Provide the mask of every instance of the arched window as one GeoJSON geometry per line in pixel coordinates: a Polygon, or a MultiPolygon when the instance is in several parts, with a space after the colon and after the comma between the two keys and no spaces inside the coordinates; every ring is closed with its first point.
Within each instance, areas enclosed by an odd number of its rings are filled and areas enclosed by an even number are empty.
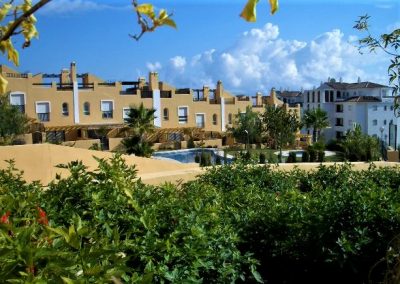
{"type": "Polygon", "coordinates": [[[165,120],[169,120],[169,112],[168,108],[164,108],[163,111],[163,119],[165,120]]]}
{"type": "Polygon", "coordinates": [[[217,125],[217,114],[213,114],[212,121],[213,119],[213,125],[217,125]]]}
{"type": "Polygon", "coordinates": [[[83,105],[83,114],[86,115],[90,115],[90,104],[89,102],[85,102],[83,105]]]}
{"type": "Polygon", "coordinates": [[[64,116],[68,116],[69,114],[69,108],[68,103],[65,103],[65,101],[62,105],[62,113],[64,116]]]}
{"type": "Polygon", "coordinates": [[[228,115],[228,124],[232,124],[232,115],[230,112],[228,115]]]}

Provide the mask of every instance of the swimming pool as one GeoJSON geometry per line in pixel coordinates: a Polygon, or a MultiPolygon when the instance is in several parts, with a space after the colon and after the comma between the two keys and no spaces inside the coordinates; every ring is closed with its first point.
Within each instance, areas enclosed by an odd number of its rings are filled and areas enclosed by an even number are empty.
{"type": "MultiPolygon", "coordinates": [[[[224,163],[224,152],[220,150],[215,149],[203,148],[195,148],[193,149],[178,150],[170,151],[159,151],[153,153],[153,158],[160,159],[164,159],[177,161],[181,163],[195,163],[195,159],[196,155],[200,155],[203,151],[211,154],[211,158],[214,165],[218,155],[221,159],[221,162],[224,163]]],[[[232,156],[228,155],[227,162],[229,163],[233,160],[232,156]]]]}

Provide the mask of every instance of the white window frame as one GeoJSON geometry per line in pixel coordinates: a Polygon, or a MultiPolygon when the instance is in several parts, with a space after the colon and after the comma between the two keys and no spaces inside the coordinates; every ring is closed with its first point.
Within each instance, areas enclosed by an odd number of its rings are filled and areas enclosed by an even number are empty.
{"type": "Polygon", "coordinates": [[[9,101],[11,105],[11,97],[14,95],[23,95],[24,101],[24,105],[26,105],[26,94],[25,92],[21,92],[15,91],[16,92],[11,92],[9,95],[9,101]]]}
{"type": "Polygon", "coordinates": [[[37,105],[40,104],[47,103],[49,107],[49,113],[53,112],[51,110],[51,102],[49,101],[35,101],[35,113],[38,114],[37,109],[37,105]]]}
{"type": "Polygon", "coordinates": [[[101,101],[100,105],[100,109],[102,112],[102,106],[103,102],[111,102],[112,104],[112,108],[113,112],[115,109],[115,105],[114,100],[101,100],[100,103],[101,101]]]}
{"type": "Polygon", "coordinates": [[[177,110],[178,112],[178,123],[181,124],[187,124],[189,120],[189,106],[178,106],[177,110]],[[184,121],[181,121],[183,122],[179,121],[179,110],[182,108],[186,108],[186,113],[187,119],[184,123],[184,121]]]}
{"type": "Polygon", "coordinates": [[[372,124],[373,126],[377,126],[378,125],[378,121],[379,120],[376,119],[372,120],[372,124]]]}
{"type": "Polygon", "coordinates": [[[124,123],[125,121],[126,120],[124,119],[129,118],[129,117],[130,116],[126,117],[126,110],[130,110],[132,108],[128,107],[123,107],[122,110],[122,118],[124,123]]]}
{"type": "Polygon", "coordinates": [[[205,128],[206,124],[206,113],[195,113],[195,119],[196,127],[198,127],[197,124],[197,115],[203,115],[203,116],[204,122],[203,120],[204,124],[203,128],[205,128]]]}

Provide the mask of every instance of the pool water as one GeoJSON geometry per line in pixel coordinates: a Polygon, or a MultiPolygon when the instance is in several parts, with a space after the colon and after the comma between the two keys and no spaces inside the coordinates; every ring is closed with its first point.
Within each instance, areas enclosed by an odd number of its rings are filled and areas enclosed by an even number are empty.
{"type": "MultiPolygon", "coordinates": [[[[159,159],[168,159],[177,161],[183,163],[195,163],[195,158],[196,156],[201,154],[203,151],[207,153],[211,153],[211,159],[213,164],[215,164],[216,157],[219,156],[221,159],[221,163],[224,163],[224,156],[223,151],[221,151],[214,149],[209,149],[207,148],[203,149],[197,148],[193,148],[195,149],[180,150],[168,151],[161,151],[153,153],[153,157],[159,159]]],[[[232,161],[232,157],[227,158],[228,163],[232,161]]]]}

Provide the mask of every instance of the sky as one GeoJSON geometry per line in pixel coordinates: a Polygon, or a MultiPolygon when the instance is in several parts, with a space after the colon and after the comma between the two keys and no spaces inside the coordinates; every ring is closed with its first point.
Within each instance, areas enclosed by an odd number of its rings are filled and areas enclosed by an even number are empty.
{"type": "MultiPolygon", "coordinates": [[[[384,84],[388,84],[387,69],[390,58],[382,52],[371,54],[366,51],[361,55],[357,48],[357,40],[366,35],[352,28],[360,15],[370,14],[371,34],[379,35],[400,27],[400,0],[280,0],[280,10],[274,15],[270,15],[268,1],[262,0],[258,6],[256,23],[249,23],[238,17],[246,0],[147,0],[139,3],[151,2],[158,8],[165,8],[172,13],[178,29],[164,27],[145,35],[137,42],[128,35],[139,33],[139,28],[129,0],[54,0],[37,13],[39,38],[33,41],[30,47],[20,51],[20,66],[16,68],[19,72],[42,73],[57,73],[63,68],[68,68],[71,61],[76,61],[78,73],[91,73],[107,81],[122,80],[136,80],[140,77],[147,77],[149,71],[158,71],[160,80],[181,88],[189,87],[200,88],[205,84],[213,88],[218,80],[222,80],[225,89],[234,94],[252,95],[256,92],[267,94],[272,87],[284,90],[311,89],[329,78],[341,79],[345,82],[355,82],[359,79],[384,84]]],[[[1,56],[0,63],[13,66],[1,56]]],[[[21,41],[16,38],[15,44],[20,47],[21,41]]]]}

